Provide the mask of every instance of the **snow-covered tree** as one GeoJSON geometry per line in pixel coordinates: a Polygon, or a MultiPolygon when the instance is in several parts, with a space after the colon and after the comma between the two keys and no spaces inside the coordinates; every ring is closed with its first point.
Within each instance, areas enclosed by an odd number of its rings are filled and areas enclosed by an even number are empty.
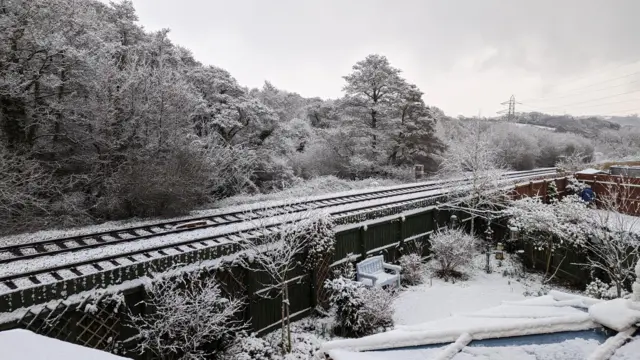
{"type": "Polygon", "coordinates": [[[9,153],[4,149],[0,147],[0,226],[7,230],[22,228],[21,221],[30,221],[30,218],[49,213],[49,209],[45,200],[36,195],[57,190],[51,186],[51,175],[36,162],[23,156],[16,156],[9,153]]]}
{"type": "Polygon", "coordinates": [[[344,77],[347,83],[344,88],[347,97],[343,100],[344,110],[344,121],[352,127],[351,135],[359,148],[357,152],[362,158],[361,166],[374,166],[386,163],[397,165],[409,164],[414,161],[425,162],[433,168],[433,156],[442,150],[442,145],[435,135],[436,115],[425,104],[422,98],[423,93],[414,85],[407,82],[401,75],[401,70],[393,67],[385,56],[373,54],[354,64],[352,73],[344,77]]]}
{"type": "Polygon", "coordinates": [[[344,88],[347,96],[349,106],[353,109],[357,117],[361,118],[370,134],[370,147],[374,153],[380,150],[379,138],[381,130],[389,126],[395,109],[394,105],[397,95],[405,85],[404,79],[400,76],[401,70],[392,67],[385,56],[373,54],[354,64],[352,73],[344,77],[347,83],[344,88]]]}
{"type": "Polygon", "coordinates": [[[271,219],[261,219],[255,221],[251,234],[244,234],[241,242],[243,253],[239,260],[244,267],[266,274],[270,282],[261,285],[274,290],[272,295],[281,299],[282,350],[286,353],[291,352],[292,346],[290,319],[289,283],[292,272],[301,267],[305,256],[309,259],[308,266],[313,266],[321,257],[320,251],[332,249],[334,240],[333,225],[331,216],[318,210],[309,212],[280,215],[281,224],[274,227],[271,219]]]}
{"type": "Polygon", "coordinates": [[[578,171],[583,170],[591,157],[591,154],[585,154],[576,150],[569,154],[563,156],[556,161],[556,166],[559,171],[569,173],[574,173],[578,171]]]}
{"type": "Polygon", "coordinates": [[[450,139],[446,142],[447,148],[440,166],[440,171],[444,176],[461,179],[460,185],[453,186],[452,191],[453,199],[442,207],[457,210],[463,210],[471,215],[471,232],[474,233],[475,223],[474,219],[478,217],[489,220],[498,213],[496,205],[501,203],[506,192],[505,184],[501,182],[505,168],[500,159],[497,150],[491,141],[492,135],[491,130],[479,121],[473,121],[463,129],[460,138],[454,140],[450,139]],[[466,195],[464,202],[460,203],[459,195],[466,195]]]}
{"type": "Polygon", "coordinates": [[[131,326],[139,332],[133,339],[136,343],[136,349],[140,354],[151,353],[159,359],[206,360],[217,353],[208,345],[221,345],[232,340],[238,331],[242,330],[245,324],[237,319],[238,312],[242,310],[244,303],[241,299],[230,299],[224,296],[218,284],[212,279],[197,272],[191,272],[176,275],[176,277],[152,279],[145,289],[147,298],[142,302],[150,313],[130,314],[131,326]]]}
{"type": "Polygon", "coordinates": [[[600,270],[608,277],[614,286],[618,297],[622,296],[625,284],[634,278],[634,266],[640,259],[640,236],[638,232],[640,228],[640,218],[623,214],[621,210],[630,210],[638,203],[631,197],[632,185],[623,183],[606,186],[606,190],[598,197],[599,210],[592,210],[583,221],[591,223],[591,232],[588,240],[581,244],[587,256],[587,262],[581,265],[593,270],[600,270]]]}
{"type": "Polygon", "coordinates": [[[586,244],[589,235],[591,231],[591,226],[588,220],[591,214],[585,203],[576,196],[566,196],[560,200],[547,204],[537,197],[529,197],[514,201],[509,206],[503,213],[509,217],[509,226],[519,230],[523,240],[532,244],[534,249],[546,252],[546,264],[545,275],[549,274],[551,262],[554,252],[561,248],[567,249],[571,247],[578,249],[586,244]]]}
{"type": "Polygon", "coordinates": [[[411,165],[415,163],[419,163],[425,165],[427,169],[435,170],[435,155],[441,153],[444,149],[444,144],[437,138],[435,130],[438,115],[436,111],[427,107],[422,99],[423,93],[414,84],[406,84],[400,88],[398,95],[397,104],[399,108],[400,117],[397,129],[391,130],[389,162],[395,165],[411,165]]]}

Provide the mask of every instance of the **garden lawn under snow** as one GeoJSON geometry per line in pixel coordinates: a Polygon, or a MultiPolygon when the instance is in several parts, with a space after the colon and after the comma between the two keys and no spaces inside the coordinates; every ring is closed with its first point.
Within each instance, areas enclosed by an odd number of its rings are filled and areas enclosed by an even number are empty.
{"type": "Polygon", "coordinates": [[[497,261],[492,259],[493,273],[487,274],[484,270],[485,257],[481,255],[475,258],[473,263],[464,271],[469,275],[469,279],[452,282],[446,282],[440,279],[427,277],[424,284],[407,288],[399,296],[395,303],[395,325],[413,325],[451,316],[457,313],[466,313],[500,305],[504,301],[513,301],[525,299],[525,294],[538,295],[542,287],[537,275],[530,274],[524,279],[520,279],[521,267],[508,260],[503,261],[503,267],[497,267],[497,261]],[[507,272],[511,276],[505,276],[507,272]]]}

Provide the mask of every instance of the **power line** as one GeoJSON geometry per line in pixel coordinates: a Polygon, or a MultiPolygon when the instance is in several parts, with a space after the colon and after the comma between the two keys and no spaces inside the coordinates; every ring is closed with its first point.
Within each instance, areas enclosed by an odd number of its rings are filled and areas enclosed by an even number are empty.
{"type": "MultiPolygon", "coordinates": [[[[640,62],[639,58],[630,62],[624,63],[620,65],[616,66],[611,69],[604,69],[595,73],[596,74],[603,73],[601,72],[608,71],[613,71],[632,64],[640,63],[640,62]]],[[[595,75],[593,74],[585,74],[587,75],[576,76],[578,77],[569,78],[568,81],[576,82],[576,80],[581,80],[589,77],[595,75]]]]}
{"type": "Polygon", "coordinates": [[[543,108],[566,108],[566,107],[578,105],[588,103],[605,99],[613,98],[619,96],[625,95],[633,93],[640,92],[640,89],[636,89],[638,90],[633,90],[628,92],[612,95],[599,98],[595,99],[592,99],[584,101],[556,106],[547,106],[543,108]]]}
{"type": "Polygon", "coordinates": [[[546,98],[549,99],[558,99],[576,96],[577,95],[587,94],[604,90],[606,90],[618,87],[632,84],[640,82],[640,79],[634,81],[626,83],[611,86],[594,90],[592,91],[581,92],[573,94],[566,95],[552,98],[546,98]]]}
{"type": "MultiPolygon", "coordinates": [[[[580,87],[570,90],[567,91],[570,92],[577,90],[580,90],[593,87],[594,86],[606,83],[620,79],[633,76],[639,74],[640,74],[640,71],[635,71],[635,72],[610,79],[597,82],[586,86],[580,87]]],[[[548,97],[531,98],[523,100],[526,101],[531,101],[548,99],[552,99],[555,97],[550,97],[546,96],[548,97]]]]}
{"type": "MultiPolygon", "coordinates": [[[[640,102],[640,99],[628,99],[626,100],[618,101],[599,104],[587,105],[583,106],[579,106],[576,108],[587,108],[604,106],[635,101],[636,101],[640,102]]],[[[529,106],[525,104],[521,105],[525,107],[531,109],[531,111],[542,112],[554,113],[558,113],[560,111],[552,110],[547,109],[549,108],[535,107],[529,106]]],[[[627,110],[610,112],[613,113],[618,113],[623,112],[632,111],[635,109],[629,109],[627,110]]]]}
{"type": "MultiPolygon", "coordinates": [[[[625,113],[630,112],[635,112],[635,114],[636,114],[640,113],[640,108],[637,108],[633,109],[629,109],[608,113],[608,115],[615,114],[625,113]]],[[[628,114],[625,115],[629,116],[633,114],[632,113],[628,114]]]]}

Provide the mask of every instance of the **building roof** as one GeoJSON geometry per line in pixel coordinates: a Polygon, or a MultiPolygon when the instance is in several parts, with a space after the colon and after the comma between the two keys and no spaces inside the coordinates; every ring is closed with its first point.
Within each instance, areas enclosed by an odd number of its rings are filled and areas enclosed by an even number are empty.
{"type": "Polygon", "coordinates": [[[101,351],[81,346],[36,334],[27,330],[17,329],[0,332],[0,358],[3,360],[127,360],[125,358],[101,351]]]}
{"type": "Polygon", "coordinates": [[[617,349],[636,331],[636,325],[640,319],[640,312],[626,305],[631,300],[604,301],[555,291],[551,291],[548,295],[516,302],[504,302],[499,306],[471,313],[455,315],[447,318],[410,326],[397,326],[394,330],[357,339],[345,339],[328,342],[323,345],[323,350],[335,360],[374,360],[451,359],[456,360],[489,359],[527,359],[527,354],[536,356],[530,358],[561,359],[586,359],[594,352],[607,352],[610,348],[617,349]],[[616,331],[623,342],[610,341],[606,339],[616,331]]]}
{"type": "Polygon", "coordinates": [[[592,168],[587,168],[589,169],[586,169],[576,172],[576,174],[583,174],[587,175],[600,174],[607,174],[607,172],[600,170],[592,168]]]}

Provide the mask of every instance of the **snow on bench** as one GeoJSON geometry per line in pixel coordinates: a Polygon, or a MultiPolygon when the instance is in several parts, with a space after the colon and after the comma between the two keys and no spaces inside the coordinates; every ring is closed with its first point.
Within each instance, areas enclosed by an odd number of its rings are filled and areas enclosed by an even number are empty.
{"type": "Polygon", "coordinates": [[[368,258],[356,264],[357,280],[368,286],[381,287],[386,285],[395,284],[400,287],[400,275],[401,267],[391,264],[385,263],[382,255],[368,258]],[[385,270],[390,270],[394,273],[387,273],[385,270]]]}

